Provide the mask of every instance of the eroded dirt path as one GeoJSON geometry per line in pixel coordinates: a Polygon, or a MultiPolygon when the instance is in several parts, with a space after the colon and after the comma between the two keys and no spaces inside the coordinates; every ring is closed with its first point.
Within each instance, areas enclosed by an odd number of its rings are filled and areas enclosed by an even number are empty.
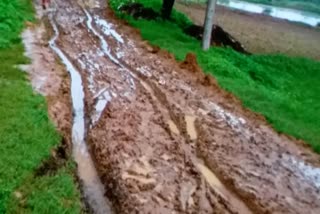
{"type": "MultiPolygon", "coordinates": [[[[82,88],[71,93],[77,98],[73,99],[74,119],[79,114],[74,102],[79,102],[83,112],[83,125],[77,127],[73,124],[74,131],[85,132],[80,141],[86,141],[105,189],[105,193],[111,202],[115,213],[307,213],[320,213],[320,170],[319,156],[314,154],[300,142],[279,134],[272,130],[262,118],[244,109],[234,97],[220,89],[212,78],[204,75],[197,65],[194,56],[188,55],[185,62],[177,63],[173,56],[154,47],[141,40],[137,31],[116,19],[103,1],[56,0],[55,11],[48,14],[56,36],[52,40],[72,66],[80,75],[82,88]]],[[[83,172],[86,177],[85,167],[83,172]]]]}

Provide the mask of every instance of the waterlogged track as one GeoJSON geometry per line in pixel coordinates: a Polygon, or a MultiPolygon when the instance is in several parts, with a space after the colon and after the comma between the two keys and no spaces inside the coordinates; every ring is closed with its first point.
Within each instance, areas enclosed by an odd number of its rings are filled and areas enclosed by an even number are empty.
{"type": "Polygon", "coordinates": [[[52,49],[59,57],[69,73],[71,78],[71,94],[74,117],[73,119],[72,134],[73,151],[73,155],[78,166],[78,174],[81,180],[83,186],[83,190],[84,196],[89,204],[94,213],[104,214],[107,213],[111,213],[111,209],[110,206],[104,197],[104,188],[100,180],[96,171],[92,160],[88,152],[87,147],[85,141],[85,129],[84,94],[82,80],[80,74],[67,57],[56,45],[56,41],[59,35],[59,31],[56,24],[53,20],[53,16],[50,16],[50,22],[53,28],[54,32],[53,38],[49,41],[49,45],[52,49]]]}
{"type": "Polygon", "coordinates": [[[301,143],[275,132],[258,116],[242,108],[240,103],[229,94],[221,90],[212,78],[204,75],[199,69],[193,56],[188,54],[185,62],[177,63],[171,55],[156,48],[151,47],[141,40],[137,32],[114,17],[101,1],[56,0],[56,11],[52,16],[51,21],[55,34],[49,44],[65,65],[71,76],[71,90],[74,113],[73,136],[75,155],[87,199],[95,213],[110,213],[105,195],[109,198],[116,213],[286,213],[320,213],[320,179],[319,158],[301,143]],[[85,141],[87,142],[103,185],[99,185],[99,180],[87,151],[85,141]]]}

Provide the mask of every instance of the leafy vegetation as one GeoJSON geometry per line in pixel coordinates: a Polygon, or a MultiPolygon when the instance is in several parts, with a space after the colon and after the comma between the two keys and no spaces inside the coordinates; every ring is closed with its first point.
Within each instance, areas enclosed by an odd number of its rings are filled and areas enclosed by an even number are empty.
{"type": "Polygon", "coordinates": [[[60,137],[56,132],[54,127],[48,118],[46,104],[44,98],[34,93],[27,79],[26,74],[18,69],[16,65],[29,63],[23,55],[24,49],[21,42],[20,33],[24,25],[24,21],[33,21],[33,10],[31,0],[0,0],[0,98],[0,206],[0,213],[80,213],[80,194],[75,185],[71,166],[64,166],[52,175],[35,177],[34,173],[44,160],[48,158],[53,147],[57,146],[60,141],[60,137]],[[23,204],[23,210],[17,207],[23,204]]]}
{"type": "Polygon", "coordinates": [[[21,39],[20,38],[20,32],[23,27],[25,19],[29,21],[33,20],[33,15],[32,10],[33,12],[32,4],[27,0],[1,0],[0,3],[0,48],[5,48],[12,44],[19,44],[21,39]]]}
{"type": "MultiPolygon", "coordinates": [[[[263,114],[276,130],[289,134],[304,140],[312,146],[316,152],[320,152],[320,135],[319,131],[320,123],[320,63],[309,59],[289,57],[282,55],[258,55],[246,56],[226,48],[212,48],[207,52],[203,52],[198,41],[184,34],[179,26],[186,24],[191,22],[184,15],[174,11],[171,22],[159,20],[156,21],[136,20],[117,11],[118,15],[124,18],[133,26],[139,29],[143,38],[147,40],[152,44],[157,45],[167,50],[175,55],[178,60],[183,60],[185,56],[188,52],[194,52],[197,56],[200,65],[204,71],[213,75],[218,81],[221,86],[234,94],[242,100],[244,105],[259,113],[263,114]]],[[[147,6],[158,10],[161,4],[161,0],[137,0],[147,6]]],[[[120,0],[110,0],[111,6],[116,12],[119,5],[128,1],[120,0]]]]}
{"type": "Polygon", "coordinates": [[[31,177],[26,179],[21,187],[15,191],[14,195],[11,198],[7,209],[7,213],[42,213],[59,214],[64,213],[73,214],[77,214],[81,213],[80,195],[78,191],[75,190],[73,177],[69,175],[72,174],[76,167],[70,162],[66,166],[61,168],[53,174],[48,175],[44,175],[40,177],[31,177]]]}

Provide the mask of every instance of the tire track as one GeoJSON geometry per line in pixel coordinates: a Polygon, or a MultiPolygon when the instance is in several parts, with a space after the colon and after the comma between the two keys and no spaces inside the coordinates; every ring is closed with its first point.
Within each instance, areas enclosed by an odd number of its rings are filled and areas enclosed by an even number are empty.
{"type": "Polygon", "coordinates": [[[85,138],[86,134],[85,129],[85,114],[84,105],[85,95],[83,90],[82,79],[80,74],[60,48],[56,45],[56,41],[59,36],[59,31],[57,26],[54,21],[54,15],[50,15],[49,19],[52,27],[54,31],[54,35],[50,41],[49,40],[49,45],[51,48],[57,55],[65,66],[71,78],[71,94],[73,110],[74,115],[72,129],[73,155],[78,167],[78,174],[81,181],[83,190],[84,196],[93,212],[98,214],[102,214],[111,213],[111,207],[104,196],[104,189],[89,153],[86,145],[85,138]]]}

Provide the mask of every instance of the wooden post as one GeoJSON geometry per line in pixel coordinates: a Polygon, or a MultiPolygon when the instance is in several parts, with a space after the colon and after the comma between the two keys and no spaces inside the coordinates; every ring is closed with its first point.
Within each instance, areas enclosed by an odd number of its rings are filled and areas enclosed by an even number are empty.
{"type": "Polygon", "coordinates": [[[206,14],[204,25],[204,29],[202,45],[203,50],[208,50],[210,47],[212,30],[213,20],[215,12],[215,8],[216,2],[218,0],[208,0],[206,14]]]}

